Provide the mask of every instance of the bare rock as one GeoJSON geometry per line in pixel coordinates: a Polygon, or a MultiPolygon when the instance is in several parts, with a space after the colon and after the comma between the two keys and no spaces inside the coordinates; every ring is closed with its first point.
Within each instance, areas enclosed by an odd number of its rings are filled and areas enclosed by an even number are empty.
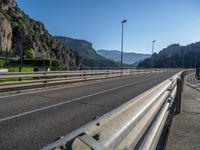
{"type": "Polygon", "coordinates": [[[3,9],[6,10],[10,8],[13,8],[17,6],[17,5],[15,0],[0,0],[0,4],[1,4],[3,9]]]}
{"type": "Polygon", "coordinates": [[[11,50],[12,42],[12,28],[10,24],[4,16],[0,13],[0,48],[3,50],[11,50]]]}

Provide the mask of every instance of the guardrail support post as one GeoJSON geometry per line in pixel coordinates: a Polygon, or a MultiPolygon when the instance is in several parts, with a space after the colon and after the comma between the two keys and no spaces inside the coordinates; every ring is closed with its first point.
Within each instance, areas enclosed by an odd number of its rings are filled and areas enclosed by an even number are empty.
{"type": "Polygon", "coordinates": [[[84,80],[87,80],[87,71],[85,71],[84,74],[84,80]]]}
{"type": "Polygon", "coordinates": [[[45,71],[44,76],[45,80],[44,83],[44,87],[47,87],[47,76],[45,71]]]}
{"type": "Polygon", "coordinates": [[[176,100],[176,114],[179,114],[181,111],[181,104],[182,90],[183,83],[181,79],[178,79],[177,82],[177,87],[176,100]]]}

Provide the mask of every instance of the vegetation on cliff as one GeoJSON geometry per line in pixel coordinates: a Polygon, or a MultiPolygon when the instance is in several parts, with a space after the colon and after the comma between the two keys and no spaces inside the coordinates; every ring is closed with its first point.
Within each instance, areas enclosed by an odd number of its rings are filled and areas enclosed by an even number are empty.
{"type": "Polygon", "coordinates": [[[55,37],[57,40],[59,42],[64,46],[67,48],[72,49],[76,51],[82,57],[83,67],[119,67],[120,65],[120,64],[112,60],[106,58],[96,53],[95,49],[93,48],[92,43],[89,42],[85,40],[81,40],[75,39],[70,38],[61,36],[55,36],[55,37]]]}
{"type": "Polygon", "coordinates": [[[161,68],[169,68],[167,67],[174,68],[180,68],[184,67],[185,68],[189,68],[200,67],[200,42],[198,42],[185,46],[181,46],[178,44],[174,44],[169,46],[158,53],[159,54],[154,53],[151,58],[146,59],[143,61],[139,63],[138,67],[149,68],[152,66],[152,67],[161,68]]]}
{"type": "Polygon", "coordinates": [[[81,61],[79,56],[77,52],[67,49],[59,43],[57,41],[54,37],[50,35],[41,22],[36,21],[32,19],[22,11],[20,10],[15,1],[16,0],[0,0],[0,47],[1,51],[9,51],[19,56],[21,55],[22,50],[23,54],[24,57],[28,50],[32,49],[35,51],[36,57],[41,57],[41,56],[46,59],[50,59],[54,61],[58,62],[68,68],[71,67],[79,67],[81,61]]]}

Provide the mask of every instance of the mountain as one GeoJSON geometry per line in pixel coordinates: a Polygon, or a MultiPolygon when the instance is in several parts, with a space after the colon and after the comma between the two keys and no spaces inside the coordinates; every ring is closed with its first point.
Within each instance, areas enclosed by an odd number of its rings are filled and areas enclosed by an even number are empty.
{"type": "MultiPolygon", "coordinates": [[[[124,52],[123,55],[124,60],[123,61],[126,64],[132,64],[139,61],[143,60],[148,57],[150,57],[150,55],[148,54],[144,54],[130,53],[124,52]]],[[[121,60],[121,52],[116,50],[97,50],[97,53],[102,56],[115,61],[118,62],[120,62],[121,60]]]]}
{"type": "Polygon", "coordinates": [[[43,56],[43,58],[47,58],[52,60],[53,62],[56,61],[62,64],[66,67],[77,67],[80,65],[81,61],[80,57],[79,57],[78,53],[71,50],[65,48],[59,43],[57,41],[52,35],[48,33],[44,26],[41,22],[36,21],[32,19],[22,11],[20,9],[17,4],[15,0],[0,0],[0,51],[3,52],[8,52],[20,56],[22,50],[24,56],[27,50],[33,49],[37,55],[43,56]]]}
{"type": "Polygon", "coordinates": [[[174,68],[181,68],[183,67],[188,68],[192,68],[196,66],[200,67],[200,42],[196,42],[185,46],[181,46],[178,44],[173,44],[162,50],[157,54],[158,53],[154,53],[151,58],[146,59],[143,61],[139,63],[138,67],[142,67],[149,68],[151,65],[152,63],[152,67],[163,68],[169,68],[167,67],[174,68]]]}
{"type": "Polygon", "coordinates": [[[119,63],[117,63],[111,60],[107,59],[106,58],[99,55],[98,55],[93,47],[92,43],[89,42],[85,40],[72,39],[72,38],[61,36],[55,36],[55,37],[59,43],[61,43],[64,47],[68,49],[72,49],[77,52],[81,56],[83,60],[83,64],[86,66],[93,67],[118,67],[119,65],[119,63]]]}

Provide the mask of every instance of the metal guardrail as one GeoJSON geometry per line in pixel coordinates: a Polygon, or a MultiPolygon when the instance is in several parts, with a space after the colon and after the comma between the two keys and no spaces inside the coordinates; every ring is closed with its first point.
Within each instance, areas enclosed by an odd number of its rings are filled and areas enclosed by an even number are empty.
{"type": "Polygon", "coordinates": [[[75,82],[94,80],[123,76],[134,75],[143,74],[152,72],[157,73],[155,72],[174,71],[176,70],[172,69],[171,70],[165,69],[151,69],[153,70],[147,69],[126,69],[122,70],[93,70],[73,71],[63,71],[43,72],[31,72],[27,73],[23,72],[11,73],[0,73],[0,91],[8,91],[24,89],[28,88],[41,87],[45,87],[53,85],[68,83],[75,82]]]}
{"type": "Polygon", "coordinates": [[[137,149],[152,150],[156,148],[161,134],[164,127],[169,114],[174,105],[176,106],[176,112],[179,113],[180,112],[181,92],[183,89],[183,80],[185,72],[180,72],[169,79],[168,79],[156,86],[139,96],[133,99],[114,110],[110,112],[73,132],[63,137],[51,144],[41,149],[44,150],[97,150],[126,150],[137,149]]]}

